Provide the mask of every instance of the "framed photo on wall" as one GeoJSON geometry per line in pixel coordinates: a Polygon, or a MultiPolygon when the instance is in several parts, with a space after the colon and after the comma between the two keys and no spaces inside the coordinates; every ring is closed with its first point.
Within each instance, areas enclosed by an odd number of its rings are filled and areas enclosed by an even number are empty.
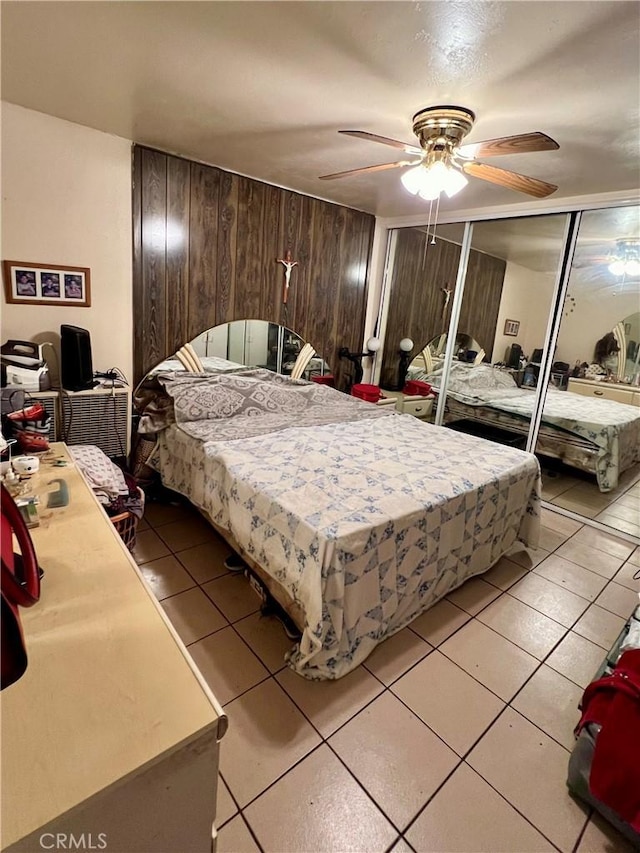
{"type": "Polygon", "coordinates": [[[90,288],[90,272],[89,268],[4,260],[3,265],[3,273],[6,301],[15,304],[56,305],[83,307],[91,307],[90,288]]]}
{"type": "Polygon", "coordinates": [[[504,330],[503,334],[507,336],[517,336],[519,332],[520,321],[511,320],[507,319],[505,322],[504,330]]]}

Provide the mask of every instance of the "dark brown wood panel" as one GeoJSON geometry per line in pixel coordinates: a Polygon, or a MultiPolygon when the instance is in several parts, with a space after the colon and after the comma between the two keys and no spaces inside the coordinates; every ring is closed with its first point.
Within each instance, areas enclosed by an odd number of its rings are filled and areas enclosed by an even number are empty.
{"type": "MultiPolygon", "coordinates": [[[[189,302],[187,340],[191,340],[202,331],[216,325],[216,306],[214,296],[217,291],[218,261],[218,236],[220,170],[197,163],[191,163],[190,221],[189,240],[189,302]]],[[[167,356],[176,350],[167,343],[167,356]]]]}
{"type": "Polygon", "coordinates": [[[175,351],[187,340],[188,330],[189,283],[190,183],[190,167],[188,162],[179,158],[169,157],[167,161],[167,210],[166,233],[166,281],[168,300],[166,344],[170,350],[175,351]]]}
{"type": "Polygon", "coordinates": [[[471,335],[485,351],[487,360],[491,359],[496,330],[496,326],[502,292],[506,264],[504,260],[471,250],[469,259],[458,328],[460,332],[471,335]]]}
{"type": "Polygon", "coordinates": [[[345,372],[336,357],[339,346],[359,349],[363,337],[370,255],[375,220],[372,216],[140,146],[134,146],[134,362],[137,381],[160,360],[172,354],[179,345],[212,326],[237,319],[262,319],[285,324],[313,346],[341,376],[345,372]],[[286,312],[282,303],[284,268],[276,262],[289,250],[297,265],[292,272],[286,312]],[[185,241],[179,245],[175,239],[179,228],[185,229],[185,241]]]}
{"type": "Polygon", "coordinates": [[[140,314],[134,320],[142,325],[142,366],[154,364],[164,358],[167,350],[166,331],[167,290],[166,285],[166,213],[167,191],[167,156],[151,150],[143,152],[141,167],[141,203],[141,277],[140,286],[142,294],[140,314]]]}
{"type": "MultiPolygon", "coordinates": [[[[410,337],[414,343],[413,357],[423,349],[427,342],[448,329],[461,249],[458,244],[438,238],[435,244],[427,243],[424,231],[418,228],[398,230],[380,383],[382,387],[394,387],[397,382],[400,356],[398,344],[403,337],[410,337]],[[448,288],[452,293],[446,306],[442,288],[448,288]]],[[[487,358],[491,357],[506,265],[504,261],[472,249],[469,256],[458,331],[473,336],[486,351],[487,358]]]]}

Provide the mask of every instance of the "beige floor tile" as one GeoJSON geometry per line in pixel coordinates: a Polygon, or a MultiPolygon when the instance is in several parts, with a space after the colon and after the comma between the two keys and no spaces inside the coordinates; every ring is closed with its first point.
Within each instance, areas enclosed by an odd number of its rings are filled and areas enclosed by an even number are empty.
{"type": "Polygon", "coordinates": [[[170,550],[154,530],[149,529],[139,532],[136,537],[136,543],[132,552],[135,560],[139,564],[150,562],[170,554],[170,550]]]}
{"type": "Polygon", "coordinates": [[[503,709],[504,703],[438,651],[434,651],[392,686],[391,690],[460,756],[464,755],[503,709]]]}
{"type": "Polygon", "coordinates": [[[562,534],[567,538],[573,536],[576,532],[580,530],[582,526],[581,522],[577,521],[552,510],[547,508],[543,508],[541,519],[544,526],[557,532],[562,534]]]}
{"type": "Polygon", "coordinates": [[[306,755],[321,742],[321,738],[286,694],[272,678],[258,685],[225,707],[230,722],[229,728],[220,746],[220,768],[226,783],[239,805],[243,807],[306,755]]]}
{"type": "Polygon", "coordinates": [[[568,537],[564,534],[547,527],[543,524],[540,530],[540,540],[539,544],[540,548],[549,552],[553,552],[565,542],[568,537]]]}
{"type": "Polygon", "coordinates": [[[147,501],[145,508],[144,517],[150,526],[155,528],[165,524],[188,519],[193,517],[197,514],[197,510],[187,503],[173,504],[167,504],[147,501]]]}
{"type": "Polygon", "coordinates": [[[568,492],[554,498],[553,503],[558,506],[585,517],[593,519],[604,507],[604,505],[594,505],[589,502],[574,496],[570,489],[568,492]]]}
{"type": "Polygon", "coordinates": [[[501,594],[499,590],[494,586],[477,577],[473,577],[464,582],[461,586],[446,596],[446,599],[471,615],[475,615],[501,594]]]}
{"type": "Polygon", "coordinates": [[[640,538],[640,523],[625,520],[606,511],[601,513],[596,517],[599,522],[606,525],[611,528],[640,538]]]}
{"type": "Polygon", "coordinates": [[[342,853],[346,851],[385,851],[397,837],[396,831],[329,748],[324,744],[287,774],[245,810],[245,816],[264,850],[280,853],[320,853],[342,853]]]}
{"type": "Polygon", "coordinates": [[[569,560],[554,554],[545,560],[534,569],[534,573],[538,574],[555,583],[562,588],[570,591],[593,602],[607,583],[607,578],[586,569],[569,560]]]}
{"type": "Polygon", "coordinates": [[[634,524],[637,526],[640,524],[639,520],[640,516],[639,508],[636,506],[627,506],[616,501],[611,504],[607,508],[601,515],[605,515],[624,520],[634,524]]]}
{"type": "Polygon", "coordinates": [[[391,849],[390,853],[414,853],[413,848],[406,842],[404,838],[399,838],[396,844],[391,849]]]}
{"type": "Polygon", "coordinates": [[[261,601],[250,585],[248,578],[241,573],[228,573],[202,585],[202,589],[209,597],[230,622],[234,622],[246,616],[259,610],[261,606],[261,601]]]}
{"type": "Polygon", "coordinates": [[[294,647],[294,641],[287,637],[281,622],[273,616],[268,615],[264,616],[256,612],[235,623],[234,627],[264,664],[270,672],[275,673],[286,666],[285,654],[294,647]]]}
{"type": "Polygon", "coordinates": [[[621,568],[614,578],[615,583],[626,587],[640,593],[640,565],[635,564],[629,559],[621,568]]]}
{"type": "Polygon", "coordinates": [[[310,681],[288,669],[280,672],[275,677],[289,695],[325,739],[351,718],[384,689],[383,685],[362,666],[337,680],[310,681]]]}
{"type": "Polygon", "coordinates": [[[614,500],[616,496],[611,493],[600,492],[594,477],[594,482],[580,482],[564,493],[560,498],[565,498],[575,500],[587,506],[593,507],[602,510],[614,500]]]}
{"type": "Polygon", "coordinates": [[[450,749],[414,714],[393,695],[388,691],[371,703],[331,738],[329,743],[382,810],[399,830],[403,830],[415,816],[460,761],[458,755],[450,749]]]}
{"type": "Polygon", "coordinates": [[[565,589],[535,573],[531,572],[509,589],[508,594],[513,596],[546,615],[568,628],[579,618],[589,605],[589,601],[565,589]]]}
{"type": "Polygon", "coordinates": [[[248,828],[241,815],[236,816],[219,830],[216,851],[218,853],[259,853],[260,849],[253,838],[248,828]]]}
{"type": "Polygon", "coordinates": [[[194,588],[165,599],[161,602],[164,609],[182,640],[187,645],[195,642],[227,625],[227,621],[199,588],[194,588]]]}
{"type": "MultiPolygon", "coordinates": [[[[555,555],[566,559],[608,579],[612,578],[622,564],[624,557],[620,555],[613,555],[599,548],[594,544],[584,540],[579,540],[577,534],[562,545],[555,555]]],[[[604,544],[604,539],[597,540],[604,544]]]]}
{"type": "Polygon", "coordinates": [[[527,574],[529,570],[513,562],[506,557],[502,557],[491,569],[482,575],[483,580],[505,591],[511,587],[516,582],[527,574]]]}
{"type": "Polygon", "coordinates": [[[156,532],[174,553],[212,540],[216,535],[212,527],[201,516],[195,516],[187,519],[169,523],[156,528],[156,532]]]}
{"type": "Polygon", "coordinates": [[[543,660],[566,632],[566,628],[548,617],[511,596],[503,596],[478,615],[477,619],[539,660],[543,660]]]}
{"type": "Polygon", "coordinates": [[[612,824],[595,811],[587,826],[577,849],[576,853],[633,853],[634,847],[614,828],[612,824]]]}
{"type": "Polygon", "coordinates": [[[433,646],[436,647],[443,642],[470,619],[470,615],[448,601],[443,599],[434,605],[414,620],[410,625],[411,629],[433,646]]]}
{"type": "Polygon", "coordinates": [[[571,851],[586,821],[586,812],[569,795],[566,787],[567,765],[567,751],[511,708],[507,708],[466,760],[482,777],[500,793],[525,817],[564,852],[571,851]]]}
{"type": "Polygon", "coordinates": [[[548,666],[544,664],[524,686],[510,705],[568,750],[573,748],[575,741],[573,731],[580,718],[578,707],[584,690],[548,666]]]}
{"type": "Polygon", "coordinates": [[[375,648],[364,664],[368,670],[387,686],[396,680],[412,666],[427,655],[433,647],[416,634],[410,628],[406,628],[388,638],[375,648]]]}
{"type": "Polygon", "coordinates": [[[151,529],[149,524],[145,519],[144,517],[138,520],[137,529],[138,533],[139,532],[146,530],[151,529]]]}
{"type": "Polygon", "coordinates": [[[640,567],[640,547],[638,547],[629,555],[628,562],[639,567],[640,567]]]}
{"type": "Polygon", "coordinates": [[[539,853],[556,850],[544,837],[470,767],[463,763],[454,773],[407,832],[406,837],[418,853],[470,853],[515,853],[539,853]]]}
{"type": "Polygon", "coordinates": [[[549,552],[540,547],[534,548],[523,549],[519,543],[515,543],[514,550],[507,555],[509,559],[524,568],[528,570],[532,569],[549,556],[549,552]]]}
{"type": "Polygon", "coordinates": [[[507,702],[511,699],[539,664],[538,660],[478,621],[474,619],[439,647],[442,652],[485,686],[507,702]]]}
{"type": "Polygon", "coordinates": [[[238,812],[238,808],[221,776],[218,777],[217,802],[215,823],[215,827],[219,828],[238,812]]]}
{"type": "Polygon", "coordinates": [[[607,651],[609,650],[618,636],[626,620],[594,604],[583,615],[573,628],[574,632],[598,645],[607,651]]]}
{"type": "Polygon", "coordinates": [[[546,660],[546,664],[572,681],[584,689],[593,679],[605,656],[601,647],[573,632],[569,632],[559,645],[546,660]]]}
{"type": "Polygon", "coordinates": [[[217,537],[210,541],[194,547],[181,550],[176,556],[198,584],[202,584],[228,572],[223,563],[227,556],[231,553],[231,549],[217,537]]]}
{"type": "Polygon", "coordinates": [[[232,628],[227,627],[191,645],[188,651],[219,702],[225,705],[266,678],[270,674],[232,628]]]}
{"type": "Polygon", "coordinates": [[[600,595],[596,601],[598,605],[623,618],[627,619],[638,605],[638,590],[633,590],[614,582],[610,582],[600,595]]]}
{"type": "Polygon", "coordinates": [[[633,509],[638,513],[640,513],[640,494],[625,493],[620,497],[616,499],[615,504],[616,505],[627,507],[633,509]]]}
{"type": "Polygon", "coordinates": [[[173,555],[169,555],[139,566],[141,571],[158,600],[182,592],[195,586],[195,582],[173,555]]]}

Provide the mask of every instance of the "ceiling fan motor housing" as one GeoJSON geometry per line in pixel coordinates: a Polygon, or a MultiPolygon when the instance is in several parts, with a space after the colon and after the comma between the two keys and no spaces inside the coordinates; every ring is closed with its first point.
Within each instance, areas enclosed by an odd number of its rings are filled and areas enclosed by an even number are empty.
{"type": "Polygon", "coordinates": [[[471,110],[457,106],[436,106],[422,109],[413,116],[413,130],[424,150],[429,151],[440,149],[451,152],[453,148],[457,147],[472,128],[475,120],[475,115],[471,110]]]}

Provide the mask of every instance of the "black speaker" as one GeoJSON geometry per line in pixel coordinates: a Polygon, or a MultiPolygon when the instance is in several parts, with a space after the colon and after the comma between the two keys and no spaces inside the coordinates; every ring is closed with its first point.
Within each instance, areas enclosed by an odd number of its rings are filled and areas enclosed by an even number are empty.
{"type": "Polygon", "coordinates": [[[519,369],[520,365],[520,361],[522,354],[522,347],[516,343],[514,343],[507,348],[506,359],[506,363],[509,368],[519,369]]]}
{"type": "Polygon", "coordinates": [[[94,387],[90,333],[84,329],[70,325],[62,324],[60,329],[61,341],[61,384],[63,388],[72,391],[86,390],[94,387]]]}

